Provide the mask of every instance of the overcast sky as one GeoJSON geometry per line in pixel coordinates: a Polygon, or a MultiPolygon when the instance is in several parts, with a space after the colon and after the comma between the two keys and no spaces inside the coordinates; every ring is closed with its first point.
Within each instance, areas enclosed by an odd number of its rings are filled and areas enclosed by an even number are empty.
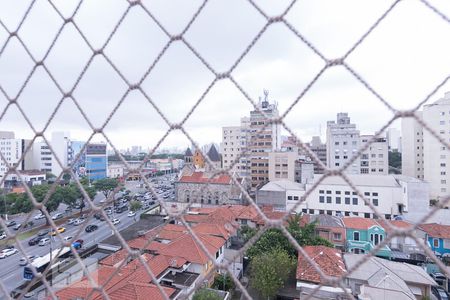
{"type": "MultiPolygon", "coordinates": [[[[413,108],[450,74],[450,25],[419,1],[412,0],[399,3],[387,17],[348,58],[347,62],[381,95],[397,109],[413,108]]],[[[324,65],[323,61],[283,24],[279,23],[269,27],[232,74],[249,96],[256,101],[266,88],[272,100],[277,101],[281,112],[285,111],[324,65]]],[[[325,134],[326,121],[334,119],[338,111],[347,111],[362,133],[368,134],[378,130],[392,117],[392,113],[343,67],[332,67],[324,73],[287,116],[285,120],[298,136],[308,142],[312,135],[325,134]]],[[[341,57],[394,1],[361,1],[309,0],[296,3],[285,18],[327,58],[341,57]]],[[[228,70],[264,25],[266,20],[245,0],[210,0],[184,37],[214,69],[220,72],[228,70]]],[[[171,122],[180,122],[214,79],[213,75],[183,43],[177,42],[172,44],[141,85],[171,122]]],[[[105,49],[105,53],[130,82],[138,82],[169,39],[139,6],[133,6],[105,49]]],[[[185,128],[199,144],[221,141],[221,126],[239,125],[240,118],[249,114],[252,107],[239,90],[227,79],[214,85],[186,123],[185,128]]],[[[104,130],[116,147],[123,148],[138,145],[153,147],[169,128],[140,92],[130,93],[104,130]]],[[[128,87],[103,57],[97,55],[72,93],[94,126],[101,126],[125,92],[128,87]]],[[[53,76],[65,91],[71,90],[92,53],[72,24],[65,27],[45,61],[53,76]]],[[[101,46],[127,7],[127,1],[111,0],[83,1],[74,20],[95,49],[101,46]]],[[[17,100],[37,130],[42,130],[62,95],[43,69],[38,68],[17,100]]],[[[47,1],[38,0],[18,33],[38,61],[42,59],[63,22],[47,1]]],[[[13,37],[0,56],[0,84],[11,98],[16,95],[34,65],[18,41],[13,37]]],[[[170,33],[179,34],[202,2],[197,0],[143,1],[146,6],[170,33]]],[[[62,104],[46,132],[69,130],[74,139],[86,140],[92,131],[70,98],[62,104]]],[[[29,1],[0,1],[0,19],[12,32],[16,29],[29,1]]],[[[16,107],[10,106],[0,123],[0,130],[14,130],[18,137],[31,138],[32,132],[16,107]]],[[[269,15],[276,15],[282,12],[290,1],[255,1],[269,15]]],[[[160,147],[186,147],[191,143],[179,132],[172,132],[160,147]]],[[[54,2],[64,16],[70,16],[79,1],[60,0],[54,2]]],[[[450,17],[450,0],[428,1],[450,17]]],[[[450,89],[450,83],[443,86],[429,102],[435,101],[450,89]]],[[[0,26],[0,46],[4,45],[8,35],[0,26]]],[[[4,110],[7,100],[0,93],[0,109],[4,110]]]]}

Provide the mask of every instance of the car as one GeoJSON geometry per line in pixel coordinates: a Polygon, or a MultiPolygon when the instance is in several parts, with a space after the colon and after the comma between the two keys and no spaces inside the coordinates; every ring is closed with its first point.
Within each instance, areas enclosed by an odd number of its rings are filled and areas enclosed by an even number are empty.
{"type": "Polygon", "coordinates": [[[52,216],[52,220],[57,220],[63,218],[63,214],[61,213],[57,213],[52,216]]]}
{"type": "Polygon", "coordinates": [[[11,227],[17,224],[14,220],[10,221],[7,221],[6,224],[7,227],[11,227]]]}
{"type": "Polygon", "coordinates": [[[23,225],[21,223],[17,223],[13,228],[15,230],[21,229],[19,228],[23,225]]]}
{"type": "Polygon", "coordinates": [[[116,219],[113,219],[111,220],[113,225],[116,225],[120,223],[120,219],[114,218],[116,219]]]}
{"type": "Polygon", "coordinates": [[[75,240],[73,243],[78,243],[83,244],[84,242],[84,240],[80,239],[75,240]]]}
{"type": "Polygon", "coordinates": [[[94,231],[98,229],[98,226],[96,225],[88,225],[85,229],[85,231],[89,233],[90,232],[94,231]]]}
{"type": "Polygon", "coordinates": [[[30,255],[28,256],[28,260],[24,257],[22,257],[19,261],[19,266],[26,266],[30,261],[30,263],[34,261],[38,256],[34,255],[30,255]]]}
{"type": "Polygon", "coordinates": [[[128,212],[127,216],[130,217],[134,217],[136,214],[136,212],[131,211],[129,212],[128,212]]]}
{"type": "Polygon", "coordinates": [[[3,259],[10,256],[15,254],[18,253],[18,250],[14,248],[10,248],[8,249],[4,249],[0,254],[0,259],[3,259]]]}
{"type": "Polygon", "coordinates": [[[66,242],[71,240],[74,238],[71,236],[67,236],[63,238],[63,241],[66,242]]]}
{"type": "MultiPolygon", "coordinates": [[[[435,286],[431,286],[431,290],[432,294],[435,298],[435,299],[440,300],[448,300],[450,299],[450,295],[441,287],[435,286]]],[[[431,299],[433,299],[432,297],[431,299]]]]}
{"type": "Polygon", "coordinates": [[[72,225],[75,221],[77,219],[73,218],[70,218],[69,220],[68,218],[67,225],[72,225]]]}
{"type": "MultiPolygon", "coordinates": [[[[59,233],[62,233],[66,231],[65,227],[58,227],[57,230],[59,233]]],[[[56,234],[56,231],[53,231],[49,234],[53,236],[57,235],[56,234]]]]}
{"type": "Polygon", "coordinates": [[[437,284],[438,282],[438,285],[443,286],[446,281],[446,276],[443,274],[439,272],[435,272],[435,273],[430,274],[432,278],[436,281],[437,284]]]}
{"type": "Polygon", "coordinates": [[[73,225],[77,226],[85,222],[85,219],[80,218],[76,219],[73,223],[73,225]]]}
{"type": "Polygon", "coordinates": [[[48,229],[44,229],[40,230],[37,234],[37,236],[41,237],[49,234],[50,230],[48,229]]]}
{"type": "Polygon", "coordinates": [[[28,241],[28,245],[31,246],[37,245],[43,237],[39,236],[37,236],[32,238],[28,241]]]}
{"type": "Polygon", "coordinates": [[[34,217],[35,221],[36,220],[42,219],[47,217],[43,214],[41,213],[35,216],[34,217]]]}
{"type": "Polygon", "coordinates": [[[0,234],[0,240],[2,240],[6,238],[7,237],[6,233],[2,232],[0,234]]]}
{"type": "Polygon", "coordinates": [[[38,245],[40,246],[44,246],[50,244],[50,238],[43,238],[39,241],[38,245]]]}

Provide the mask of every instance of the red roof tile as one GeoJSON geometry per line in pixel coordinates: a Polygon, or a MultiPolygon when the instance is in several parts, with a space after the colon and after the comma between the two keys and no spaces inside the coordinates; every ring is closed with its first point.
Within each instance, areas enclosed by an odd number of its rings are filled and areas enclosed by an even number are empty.
{"type": "MultiPolygon", "coordinates": [[[[337,249],[324,246],[305,246],[303,248],[311,260],[316,263],[325,275],[335,277],[339,277],[347,272],[345,264],[342,257],[341,251],[337,249]]],[[[299,251],[298,258],[298,262],[296,274],[296,279],[302,281],[317,283],[322,283],[322,278],[314,266],[309,263],[303,255],[299,251]]]]}
{"type": "Polygon", "coordinates": [[[389,226],[386,224],[389,223],[395,229],[407,229],[412,227],[414,225],[406,221],[400,220],[387,220],[381,219],[377,221],[385,230],[387,233],[391,232],[391,230],[389,226]]]}
{"type": "Polygon", "coordinates": [[[188,183],[202,183],[221,184],[230,184],[231,182],[231,178],[229,175],[225,174],[221,174],[212,178],[207,177],[204,172],[201,172],[198,171],[194,172],[190,175],[186,175],[182,176],[179,180],[179,182],[188,183]]]}
{"type": "Polygon", "coordinates": [[[380,225],[376,220],[359,217],[344,217],[342,220],[346,228],[358,229],[363,230],[368,229],[373,226],[380,226],[380,225]]]}
{"type": "Polygon", "coordinates": [[[446,225],[443,225],[435,223],[430,223],[428,224],[422,224],[418,227],[426,232],[429,236],[436,238],[450,239],[450,226],[446,225]]]}

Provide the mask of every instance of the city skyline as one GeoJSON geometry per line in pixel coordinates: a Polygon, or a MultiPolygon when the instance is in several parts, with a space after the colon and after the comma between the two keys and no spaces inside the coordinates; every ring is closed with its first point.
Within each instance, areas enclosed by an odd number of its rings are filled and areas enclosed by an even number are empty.
{"type": "MultiPolygon", "coordinates": [[[[350,66],[396,109],[410,109],[419,103],[445,78],[449,47],[441,37],[449,35],[449,30],[438,16],[418,2],[409,1],[398,4],[393,10],[394,17],[388,16],[376,29],[346,60],[350,66]],[[427,53],[427,59],[417,60],[423,53],[427,53]]],[[[265,32],[231,75],[255,103],[267,88],[270,92],[270,98],[278,102],[282,115],[325,64],[283,24],[275,24],[265,32]]],[[[376,131],[392,117],[392,113],[343,67],[332,67],[323,73],[284,120],[304,142],[321,132],[324,139],[326,121],[332,120],[337,112],[347,111],[363,133],[376,131]]],[[[362,4],[355,1],[337,4],[332,1],[325,3],[303,3],[294,5],[285,18],[326,57],[331,59],[342,56],[392,3],[388,0],[362,4]],[[312,20],[308,15],[320,12],[321,20],[312,20]],[[336,31],[330,35],[331,27],[336,31]],[[361,26],[352,26],[356,22],[361,26]]],[[[200,16],[186,33],[185,38],[218,71],[227,70],[239,56],[263,25],[263,19],[248,3],[233,1],[228,3],[208,2],[200,16]],[[228,23],[227,13],[232,11],[236,15],[233,24],[228,23]]],[[[172,123],[181,121],[215,77],[183,43],[173,43],[142,84],[142,88],[172,123]]],[[[130,11],[104,52],[130,82],[137,82],[167,41],[163,33],[139,8],[130,11]]],[[[185,124],[185,129],[198,144],[220,141],[221,128],[235,124],[252,108],[251,104],[229,80],[222,80],[215,84],[185,124]],[[210,114],[219,108],[221,113],[210,114]]],[[[142,137],[147,137],[151,149],[169,128],[140,92],[132,91],[105,127],[105,133],[119,149],[141,144],[142,137]]],[[[73,94],[95,127],[101,126],[126,90],[126,85],[103,57],[95,57],[73,94]]],[[[62,32],[45,62],[63,90],[69,90],[89,57],[89,50],[73,27],[69,24],[62,32]]],[[[37,68],[18,100],[37,131],[42,128],[61,97],[60,92],[41,68],[37,68]]],[[[62,22],[49,5],[38,2],[18,33],[37,59],[41,58],[62,22]],[[45,29],[36,39],[34,26],[44,18],[45,29]]],[[[99,47],[106,39],[107,34],[125,9],[127,5],[105,6],[100,2],[84,3],[74,19],[94,47],[99,47]],[[102,21],[90,17],[101,11],[105,13],[102,21]]],[[[14,97],[31,68],[31,60],[17,41],[13,38],[8,44],[0,60],[0,83],[9,97],[14,97]]],[[[87,140],[92,130],[73,102],[67,99],[61,106],[46,132],[70,130],[73,137],[79,140],[87,140]]],[[[166,4],[161,1],[152,4],[151,10],[158,14],[163,25],[172,33],[179,33],[201,2],[166,4]],[[172,9],[174,4],[184,9],[172,9]]],[[[0,127],[30,139],[33,135],[15,106],[11,105],[4,114],[0,127]]],[[[3,3],[0,16],[11,31],[22,12],[21,8],[3,3]]],[[[160,147],[169,148],[180,144],[192,144],[180,131],[172,131],[160,147]]],[[[281,13],[288,3],[281,1],[276,3],[260,2],[261,7],[270,15],[281,13]]],[[[56,5],[66,17],[72,12],[74,2],[57,2],[56,5]]],[[[438,100],[450,87],[447,83],[431,97],[428,103],[438,100]]],[[[0,106],[2,112],[8,100],[0,92],[0,106]]],[[[443,11],[450,10],[449,4],[441,2],[435,5],[443,11]]],[[[4,30],[0,30],[0,43],[7,37],[4,30]]],[[[400,129],[399,121],[392,125],[400,129]]],[[[104,137],[95,136],[93,142],[104,137]]]]}

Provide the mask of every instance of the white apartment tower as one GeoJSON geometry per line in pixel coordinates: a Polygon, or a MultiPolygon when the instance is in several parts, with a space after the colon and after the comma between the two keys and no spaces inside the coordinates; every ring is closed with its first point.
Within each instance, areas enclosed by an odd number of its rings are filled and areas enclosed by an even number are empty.
{"type": "MultiPolygon", "coordinates": [[[[337,113],[337,121],[327,121],[327,166],[331,169],[338,169],[345,165],[357,152],[360,146],[360,132],[356,129],[356,125],[351,123],[347,113],[337,113]]],[[[346,169],[346,173],[351,174],[360,174],[360,159],[359,157],[346,169]]]]}
{"type": "Polygon", "coordinates": [[[361,148],[367,143],[374,139],[374,140],[365,151],[361,154],[360,159],[360,173],[362,174],[383,175],[387,175],[389,170],[388,159],[388,141],[384,138],[376,138],[372,135],[360,135],[360,142],[361,148]]]}
{"type": "Polygon", "coordinates": [[[33,154],[34,164],[36,168],[42,171],[50,172],[56,176],[59,176],[62,171],[62,167],[67,167],[69,163],[70,157],[70,134],[67,132],[53,132],[51,136],[51,140],[49,141],[54,152],[51,151],[49,146],[44,141],[40,142],[36,142],[33,147],[33,154]],[[56,160],[55,155],[60,160],[61,166],[56,160]]]}
{"type": "MultiPolygon", "coordinates": [[[[423,126],[417,122],[414,118],[402,118],[401,126],[402,128],[402,174],[411,177],[417,178],[423,180],[424,178],[424,141],[423,126]]],[[[419,118],[423,118],[422,113],[419,111],[416,113],[419,118]]]]}
{"type": "MultiPolygon", "coordinates": [[[[442,144],[429,132],[422,127],[418,122],[411,118],[406,118],[402,120],[402,170],[403,174],[411,174],[430,183],[430,195],[431,199],[442,199],[450,194],[450,153],[448,148],[442,144]]],[[[446,142],[450,142],[450,92],[446,92],[444,97],[431,104],[424,105],[422,112],[417,114],[423,121],[426,124],[446,142]]]]}
{"type": "Polygon", "coordinates": [[[249,160],[248,153],[244,153],[247,151],[247,141],[249,130],[250,118],[244,116],[241,120],[241,126],[228,126],[222,128],[222,142],[220,148],[222,156],[222,165],[225,170],[231,167],[236,159],[240,159],[236,162],[230,172],[234,172],[241,177],[247,177],[249,174],[249,168],[250,164],[249,160]]]}
{"type": "Polygon", "coordinates": [[[386,137],[386,138],[388,142],[389,150],[394,151],[402,152],[401,149],[401,131],[396,128],[390,128],[387,130],[386,137]]]}
{"type": "Polygon", "coordinates": [[[16,139],[14,133],[15,132],[0,131],[0,151],[5,161],[1,160],[0,163],[0,180],[2,180],[5,175],[12,166],[16,166],[16,170],[26,170],[32,168],[32,153],[31,149],[25,154],[24,153],[31,141],[23,139],[16,139]],[[21,160],[23,154],[25,157],[21,160]]]}
{"type": "Polygon", "coordinates": [[[270,104],[268,98],[268,91],[264,90],[264,100],[259,99],[258,108],[260,110],[254,110],[250,112],[250,138],[247,143],[250,152],[250,160],[251,164],[250,168],[251,174],[251,187],[253,191],[259,186],[269,181],[269,161],[268,156],[269,152],[275,151],[281,149],[281,125],[279,124],[270,123],[270,118],[275,118],[279,117],[277,103],[270,104]],[[265,116],[261,113],[264,112],[265,116]]]}

